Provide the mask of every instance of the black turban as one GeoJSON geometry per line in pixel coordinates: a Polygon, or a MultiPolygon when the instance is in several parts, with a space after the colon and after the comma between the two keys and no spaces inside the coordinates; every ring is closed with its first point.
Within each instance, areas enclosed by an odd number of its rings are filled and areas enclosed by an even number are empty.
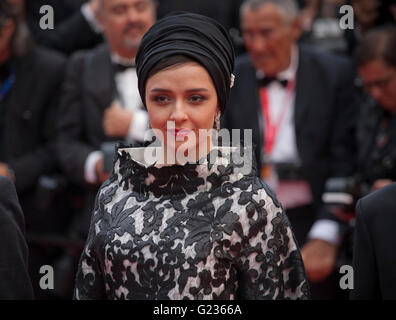
{"type": "Polygon", "coordinates": [[[231,40],[223,26],[216,21],[208,17],[191,13],[180,12],[176,14],[169,15],[160,20],[150,28],[143,38],[136,56],[136,60],[138,80],[138,87],[142,100],[145,105],[145,90],[146,84],[150,70],[161,60],[164,58],[176,55],[184,55],[196,61],[207,70],[213,81],[217,93],[220,110],[223,112],[227,102],[230,88],[235,56],[231,40]]]}

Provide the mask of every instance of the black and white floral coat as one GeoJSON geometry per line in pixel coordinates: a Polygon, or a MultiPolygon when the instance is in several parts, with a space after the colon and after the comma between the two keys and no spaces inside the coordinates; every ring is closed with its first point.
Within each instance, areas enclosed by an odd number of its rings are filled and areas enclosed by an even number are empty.
{"type": "Polygon", "coordinates": [[[192,164],[165,166],[144,163],[142,155],[145,148],[126,148],[118,150],[113,172],[110,178],[101,188],[98,194],[86,245],[81,257],[76,279],[74,297],[78,299],[302,299],[310,299],[309,288],[301,256],[285,213],[270,189],[254,174],[242,173],[241,167],[231,160],[232,148],[216,148],[211,153],[215,160],[209,162],[209,156],[202,162],[192,164]]]}

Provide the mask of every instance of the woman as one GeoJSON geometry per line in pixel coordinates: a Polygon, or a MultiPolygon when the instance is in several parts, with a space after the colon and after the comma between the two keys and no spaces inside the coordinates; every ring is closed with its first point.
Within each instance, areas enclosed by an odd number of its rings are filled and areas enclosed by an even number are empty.
{"type": "Polygon", "coordinates": [[[236,163],[233,148],[213,148],[209,131],[224,108],[232,82],[234,59],[232,44],[225,30],[215,20],[195,14],[184,13],[166,17],[155,24],[143,38],[136,60],[140,94],[148,111],[150,122],[163,147],[157,148],[119,148],[113,172],[98,194],[89,236],[81,259],[76,281],[75,299],[287,299],[309,299],[309,290],[301,257],[287,219],[282,208],[268,188],[253,173],[243,174],[243,165],[236,163]],[[189,157],[187,162],[183,160],[183,156],[189,157]],[[187,138],[187,142],[178,141],[187,138]]]}

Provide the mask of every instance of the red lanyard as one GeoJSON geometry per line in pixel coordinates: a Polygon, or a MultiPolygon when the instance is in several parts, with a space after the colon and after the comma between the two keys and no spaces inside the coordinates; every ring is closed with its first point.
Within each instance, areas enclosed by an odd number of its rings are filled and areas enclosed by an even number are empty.
{"type": "Polygon", "coordinates": [[[291,104],[295,86],[295,80],[290,80],[287,86],[285,94],[282,105],[282,109],[280,115],[276,121],[271,121],[270,113],[269,108],[269,102],[268,95],[266,87],[260,88],[260,97],[262,109],[264,117],[264,121],[265,125],[264,130],[264,140],[265,154],[269,155],[272,153],[276,137],[285,115],[287,110],[291,104]]]}

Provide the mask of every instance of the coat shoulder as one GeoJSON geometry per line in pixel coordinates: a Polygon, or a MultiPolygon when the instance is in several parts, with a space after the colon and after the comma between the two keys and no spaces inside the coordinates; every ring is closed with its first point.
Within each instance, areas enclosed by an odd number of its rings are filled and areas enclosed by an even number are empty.
{"type": "Polygon", "coordinates": [[[14,196],[15,192],[15,188],[12,182],[7,178],[0,176],[0,199],[1,203],[4,199],[9,199],[9,198],[14,196]]]}
{"type": "Polygon", "coordinates": [[[370,225],[376,221],[380,221],[384,222],[392,220],[396,224],[396,217],[392,213],[396,211],[396,203],[394,202],[394,198],[396,194],[396,182],[370,194],[359,200],[358,204],[357,217],[367,220],[368,224],[370,225]]]}
{"type": "Polygon", "coordinates": [[[336,75],[339,74],[342,76],[343,72],[348,72],[353,68],[353,64],[351,59],[343,55],[317,49],[317,48],[307,45],[300,45],[299,48],[300,56],[302,56],[309,61],[312,67],[319,67],[325,72],[331,73],[336,75]]]}
{"type": "Polygon", "coordinates": [[[58,72],[64,68],[67,62],[67,57],[61,53],[51,49],[42,47],[37,45],[33,50],[33,54],[35,58],[35,62],[39,68],[56,72],[58,72]]]}

